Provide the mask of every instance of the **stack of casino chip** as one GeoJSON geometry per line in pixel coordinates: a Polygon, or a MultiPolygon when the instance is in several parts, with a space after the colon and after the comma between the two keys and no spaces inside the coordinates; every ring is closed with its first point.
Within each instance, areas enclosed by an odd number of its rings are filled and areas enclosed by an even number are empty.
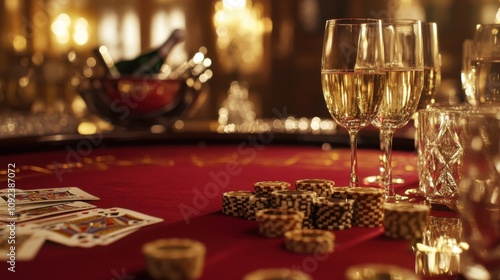
{"type": "Polygon", "coordinates": [[[384,212],[385,192],[383,189],[370,187],[353,187],[355,188],[350,188],[347,192],[349,198],[354,199],[353,216],[353,225],[361,227],[378,227],[383,225],[384,216],[384,212]]]}
{"type": "Polygon", "coordinates": [[[262,181],[254,183],[254,188],[256,196],[265,197],[271,197],[272,193],[275,191],[287,190],[290,188],[291,184],[287,182],[281,181],[262,181]]]}
{"type": "MultiPolygon", "coordinates": [[[[364,264],[360,264],[348,267],[345,273],[345,280],[349,280],[372,279],[374,280],[389,279],[420,280],[422,277],[418,276],[411,270],[394,265],[384,264],[366,263],[364,264]]],[[[441,278],[439,275],[437,278],[441,278]]],[[[459,277],[453,277],[456,278],[461,278],[459,277]]]]}
{"type": "Polygon", "coordinates": [[[282,237],[285,232],[297,229],[301,229],[304,217],[304,215],[301,211],[290,209],[265,209],[257,211],[256,215],[256,219],[259,223],[259,232],[263,235],[267,237],[282,237]]]}
{"type": "Polygon", "coordinates": [[[430,207],[426,205],[409,203],[389,203],[384,206],[384,234],[387,236],[398,239],[406,239],[413,240],[422,238],[424,232],[426,228],[427,219],[428,219],[430,211],[430,207]]]}
{"type": "Polygon", "coordinates": [[[352,223],[353,211],[354,200],[350,199],[324,198],[320,197],[314,202],[315,210],[314,219],[315,223],[315,227],[319,229],[332,230],[341,230],[348,229],[352,227],[352,223]]]}
{"type": "Polygon", "coordinates": [[[245,215],[245,218],[249,220],[255,220],[255,215],[258,210],[266,209],[270,207],[269,202],[270,198],[262,196],[255,195],[251,195],[249,198],[245,215]]]}
{"type": "Polygon", "coordinates": [[[168,239],[160,239],[149,242],[143,245],[142,250],[146,260],[148,272],[153,279],[198,279],[202,275],[206,250],[204,243],[189,239],[170,238],[168,239]]]}
{"type": "Polygon", "coordinates": [[[270,199],[272,192],[280,190],[288,190],[290,187],[290,183],[282,181],[262,181],[254,183],[255,194],[249,198],[247,207],[245,215],[245,218],[249,220],[255,220],[255,213],[259,210],[270,208],[270,199]]]}
{"type": "Polygon", "coordinates": [[[326,254],[334,252],[334,245],[335,235],[331,232],[326,230],[314,229],[301,229],[297,230],[289,231],[284,234],[285,242],[285,248],[289,251],[297,253],[310,254],[326,254]]]}
{"type": "Polygon", "coordinates": [[[279,280],[277,279],[286,280],[312,280],[313,278],[309,275],[299,270],[284,268],[269,268],[265,269],[259,269],[251,272],[247,274],[243,277],[243,280],[279,280]]]}
{"type": "Polygon", "coordinates": [[[332,193],[331,197],[333,198],[344,199],[350,198],[348,196],[348,191],[351,187],[344,186],[338,186],[340,187],[335,187],[332,189],[332,193]]]}
{"type": "Polygon", "coordinates": [[[316,193],[318,197],[331,197],[334,185],[334,181],[322,179],[301,179],[303,180],[298,180],[295,182],[295,186],[297,190],[301,190],[312,191],[316,193]]]}
{"type": "Polygon", "coordinates": [[[304,220],[302,226],[302,228],[306,229],[310,228],[314,228],[313,215],[313,204],[316,198],[316,193],[311,191],[289,190],[283,191],[276,191],[272,193],[271,201],[270,205],[274,208],[285,209],[292,209],[300,211],[304,213],[304,220]]]}
{"type": "Polygon", "coordinates": [[[238,217],[245,217],[247,211],[249,199],[254,193],[249,191],[231,191],[223,193],[222,208],[222,212],[227,215],[238,217]]]}

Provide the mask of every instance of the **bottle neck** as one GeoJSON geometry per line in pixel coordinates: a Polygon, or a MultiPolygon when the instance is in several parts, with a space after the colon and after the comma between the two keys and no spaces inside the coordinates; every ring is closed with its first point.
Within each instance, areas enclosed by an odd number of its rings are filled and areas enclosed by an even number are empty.
{"type": "Polygon", "coordinates": [[[184,39],[185,31],[180,29],[175,29],[171,34],[167,40],[157,49],[151,52],[147,55],[150,59],[141,65],[134,71],[133,75],[137,76],[143,74],[148,74],[159,73],[163,64],[168,56],[175,45],[184,39]]]}
{"type": "Polygon", "coordinates": [[[180,29],[175,29],[171,34],[167,40],[161,45],[157,51],[158,55],[163,58],[165,59],[169,54],[175,45],[180,42],[184,40],[185,36],[185,31],[180,29]]]}

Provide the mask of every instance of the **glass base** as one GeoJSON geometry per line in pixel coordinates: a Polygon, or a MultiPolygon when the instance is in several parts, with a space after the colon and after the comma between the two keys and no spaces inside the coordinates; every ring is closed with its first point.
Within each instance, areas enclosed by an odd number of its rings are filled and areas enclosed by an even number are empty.
{"type": "Polygon", "coordinates": [[[411,196],[425,197],[425,193],[418,187],[414,188],[411,188],[406,190],[405,193],[406,195],[411,196]]]}
{"type": "Polygon", "coordinates": [[[386,195],[385,199],[385,203],[391,203],[406,202],[410,200],[410,198],[406,196],[402,196],[397,194],[393,196],[390,196],[386,195]]]}
{"type": "Polygon", "coordinates": [[[426,199],[429,204],[431,208],[431,209],[441,211],[453,211],[455,212],[459,210],[457,208],[458,202],[456,198],[443,199],[445,198],[435,198],[427,197],[426,199]]]}
{"type": "MultiPolygon", "coordinates": [[[[363,178],[363,183],[364,185],[373,186],[380,186],[381,182],[381,179],[379,175],[372,175],[374,176],[370,176],[363,178]]],[[[392,184],[403,184],[405,183],[404,179],[396,177],[393,177],[392,180],[392,184]]]]}

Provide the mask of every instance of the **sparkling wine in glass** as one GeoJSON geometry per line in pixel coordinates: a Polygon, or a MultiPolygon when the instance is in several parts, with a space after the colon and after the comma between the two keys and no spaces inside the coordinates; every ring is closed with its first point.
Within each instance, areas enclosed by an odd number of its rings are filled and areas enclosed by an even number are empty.
{"type": "MultiPolygon", "coordinates": [[[[418,105],[417,110],[424,109],[435,103],[435,92],[441,81],[441,60],[439,51],[437,23],[433,22],[421,22],[424,65],[424,81],[423,88],[418,105]]],[[[369,176],[363,179],[363,182],[368,185],[374,185],[379,186],[383,184],[382,180],[384,168],[384,158],[383,154],[384,148],[384,136],[381,129],[380,138],[380,147],[382,154],[380,157],[380,174],[369,176]]],[[[423,194],[419,187],[412,189],[408,189],[406,194],[418,195],[423,194]]],[[[393,175],[391,179],[393,184],[403,184],[405,183],[404,179],[393,175]]],[[[418,145],[418,139],[415,139],[415,145],[418,145]]]]}
{"type": "Polygon", "coordinates": [[[424,109],[435,103],[435,94],[441,80],[441,61],[439,49],[437,23],[433,22],[421,22],[422,34],[424,65],[424,78],[423,87],[417,110],[424,109]]]}
{"type": "Polygon", "coordinates": [[[381,30],[381,21],[376,19],[333,19],[326,22],[322,55],[321,74],[322,88],[325,101],[330,114],[337,123],[348,130],[351,148],[351,160],[350,187],[357,187],[359,183],[357,171],[357,136],[360,129],[370,124],[376,114],[385,88],[384,55],[381,30]]]}
{"type": "Polygon", "coordinates": [[[385,66],[384,70],[386,74],[385,88],[381,103],[375,118],[372,122],[373,125],[381,130],[383,150],[381,173],[382,173],[383,185],[386,191],[386,201],[391,203],[400,199],[400,197],[396,196],[392,180],[391,156],[393,136],[395,131],[407,124],[414,114],[418,105],[423,86],[424,74],[423,43],[422,43],[421,22],[416,20],[392,19],[387,19],[382,22],[385,57],[385,66]]]}
{"type": "Polygon", "coordinates": [[[470,96],[466,99],[473,105],[488,103],[500,103],[500,24],[478,24],[476,27],[476,31],[474,36],[472,48],[472,69],[474,77],[474,92],[473,96],[470,96]]]}
{"type": "Polygon", "coordinates": [[[477,105],[475,97],[475,84],[474,77],[475,79],[474,71],[475,73],[472,63],[472,57],[473,39],[465,39],[462,45],[462,56],[461,73],[461,77],[462,89],[464,90],[466,99],[469,104],[473,105],[477,105]]]}

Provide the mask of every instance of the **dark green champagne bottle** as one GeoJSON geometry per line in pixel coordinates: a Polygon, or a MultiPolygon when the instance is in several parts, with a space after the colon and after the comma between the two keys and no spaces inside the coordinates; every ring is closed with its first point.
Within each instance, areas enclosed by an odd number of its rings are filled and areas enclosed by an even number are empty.
{"type": "Polygon", "coordinates": [[[165,42],[159,47],[149,52],[140,55],[134,59],[130,60],[123,60],[116,63],[115,66],[117,68],[121,75],[142,76],[147,75],[152,75],[160,72],[161,68],[170,52],[176,44],[184,40],[185,36],[184,30],[176,29],[171,34],[165,42]]]}

